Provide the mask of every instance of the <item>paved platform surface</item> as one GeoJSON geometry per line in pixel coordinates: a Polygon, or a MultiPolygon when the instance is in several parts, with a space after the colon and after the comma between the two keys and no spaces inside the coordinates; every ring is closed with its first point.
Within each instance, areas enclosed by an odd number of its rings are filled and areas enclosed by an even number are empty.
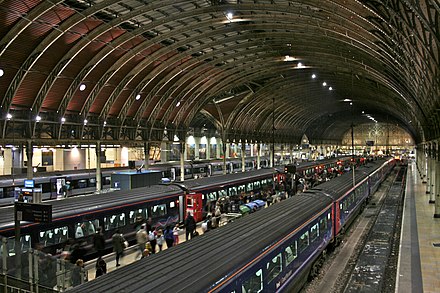
{"type": "Polygon", "coordinates": [[[435,209],[435,205],[429,203],[430,195],[426,193],[426,183],[423,184],[414,162],[408,164],[407,182],[404,207],[404,211],[397,276],[396,292],[403,293],[409,292],[414,293],[420,292],[431,293],[436,293],[440,292],[440,219],[434,217],[435,209]],[[434,246],[439,243],[439,247],[434,246]]]}

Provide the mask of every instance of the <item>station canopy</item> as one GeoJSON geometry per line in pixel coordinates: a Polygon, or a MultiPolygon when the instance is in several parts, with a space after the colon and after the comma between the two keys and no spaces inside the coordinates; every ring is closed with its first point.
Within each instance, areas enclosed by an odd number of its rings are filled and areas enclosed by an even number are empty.
{"type": "Polygon", "coordinates": [[[262,142],[267,141],[299,143],[304,134],[314,143],[341,142],[343,136],[352,126],[373,121],[396,124],[406,130],[417,143],[440,138],[440,5],[438,0],[403,1],[399,0],[305,0],[301,1],[255,0],[214,1],[180,0],[0,0],[0,140],[1,144],[31,140],[36,143],[56,143],[86,141],[135,144],[146,141],[183,140],[188,134],[212,136],[216,135],[230,141],[262,142]]]}

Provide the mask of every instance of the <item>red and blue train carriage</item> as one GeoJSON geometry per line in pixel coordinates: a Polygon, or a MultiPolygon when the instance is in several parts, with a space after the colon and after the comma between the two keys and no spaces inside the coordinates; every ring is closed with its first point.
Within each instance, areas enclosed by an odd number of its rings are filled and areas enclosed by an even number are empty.
{"type": "Polygon", "coordinates": [[[357,214],[353,212],[346,213],[345,207],[355,211],[355,207],[362,205],[362,200],[354,200],[351,205],[339,205],[354,195],[366,201],[370,193],[383,179],[394,163],[390,160],[373,162],[371,167],[359,167],[356,177],[358,183],[353,190],[352,181],[352,174],[343,175],[310,190],[299,196],[292,197],[280,203],[229,224],[171,249],[165,253],[155,255],[146,260],[119,269],[114,274],[129,276],[143,274],[133,286],[120,280],[125,285],[109,284],[113,276],[109,274],[72,290],[74,292],[101,290],[115,292],[123,288],[129,291],[138,288],[151,292],[167,291],[177,286],[181,291],[196,292],[282,292],[298,292],[311,272],[313,273],[325,251],[357,214]],[[346,215],[343,221],[338,220],[342,215],[346,215]]]}

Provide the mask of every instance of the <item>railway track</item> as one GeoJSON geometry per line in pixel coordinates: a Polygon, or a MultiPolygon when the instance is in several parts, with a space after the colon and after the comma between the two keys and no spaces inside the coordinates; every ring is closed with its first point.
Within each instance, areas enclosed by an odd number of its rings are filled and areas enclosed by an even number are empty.
{"type": "MultiPolygon", "coordinates": [[[[366,269],[367,265],[363,267],[358,262],[366,248],[364,247],[373,245],[371,237],[378,237],[369,232],[378,229],[376,222],[380,222],[383,227],[383,221],[379,220],[382,211],[390,212],[386,210],[387,197],[395,201],[395,187],[396,175],[400,168],[396,168],[395,172],[391,173],[389,177],[384,181],[378,191],[373,195],[372,199],[364,211],[359,216],[350,228],[341,244],[332,252],[328,255],[328,258],[318,276],[313,279],[302,291],[304,293],[355,292],[359,292],[361,284],[368,282],[367,280],[370,276],[361,271],[366,269]]],[[[384,286],[389,288],[393,282],[392,278],[395,274],[395,267],[393,255],[397,255],[398,243],[396,249],[396,245],[390,245],[390,251],[386,252],[391,256],[384,268],[380,270],[382,274],[385,270],[384,286]]],[[[398,236],[399,227],[394,227],[393,233],[388,233],[394,237],[398,236]]],[[[399,222],[400,217],[396,216],[395,222],[399,222]]],[[[398,216],[401,215],[401,209],[399,209],[398,216]]],[[[371,254],[363,258],[371,258],[371,254]]],[[[367,269],[374,271],[371,266],[367,269]]],[[[379,243],[384,240],[378,240],[379,243]]],[[[397,241],[391,241],[392,244],[397,241]]],[[[379,268],[374,267],[376,271],[379,268]]],[[[381,292],[380,290],[375,292],[381,292]]]]}

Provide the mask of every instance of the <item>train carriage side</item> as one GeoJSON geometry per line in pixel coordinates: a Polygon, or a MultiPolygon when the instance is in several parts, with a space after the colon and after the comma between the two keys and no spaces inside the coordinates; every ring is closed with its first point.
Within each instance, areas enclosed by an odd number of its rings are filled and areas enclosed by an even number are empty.
{"type": "Polygon", "coordinates": [[[343,181],[339,179],[337,182],[333,182],[339,186],[331,186],[334,185],[330,182],[325,187],[328,193],[334,195],[334,205],[335,223],[334,223],[336,239],[338,241],[340,240],[340,236],[350,225],[365,206],[371,195],[370,180],[370,175],[375,174],[380,174],[376,183],[376,190],[378,184],[383,181],[386,175],[390,171],[390,167],[393,163],[393,160],[386,161],[380,160],[366,166],[357,168],[355,171],[355,180],[356,184],[353,188],[353,180],[352,176],[345,176],[343,181]]]}
{"type": "MultiPolygon", "coordinates": [[[[128,240],[134,242],[135,225],[139,225],[138,221],[141,217],[144,220],[151,217],[155,225],[164,226],[177,222],[180,218],[179,199],[183,199],[183,193],[179,188],[172,186],[157,186],[153,188],[145,188],[128,191],[120,191],[109,194],[80,198],[71,198],[66,200],[53,202],[53,223],[29,223],[23,222],[21,226],[21,245],[24,250],[30,247],[37,248],[52,254],[59,254],[68,243],[69,239],[86,244],[88,254],[92,253],[92,237],[98,227],[102,227],[105,238],[110,239],[117,228],[124,233],[128,240]]],[[[13,237],[14,233],[13,220],[13,208],[6,208],[0,220],[0,235],[7,237],[13,237]]],[[[14,253],[13,241],[10,241],[9,252],[14,253]]],[[[107,249],[111,248],[110,240],[108,240],[107,249]]],[[[86,259],[95,256],[90,254],[86,259]]]]}

